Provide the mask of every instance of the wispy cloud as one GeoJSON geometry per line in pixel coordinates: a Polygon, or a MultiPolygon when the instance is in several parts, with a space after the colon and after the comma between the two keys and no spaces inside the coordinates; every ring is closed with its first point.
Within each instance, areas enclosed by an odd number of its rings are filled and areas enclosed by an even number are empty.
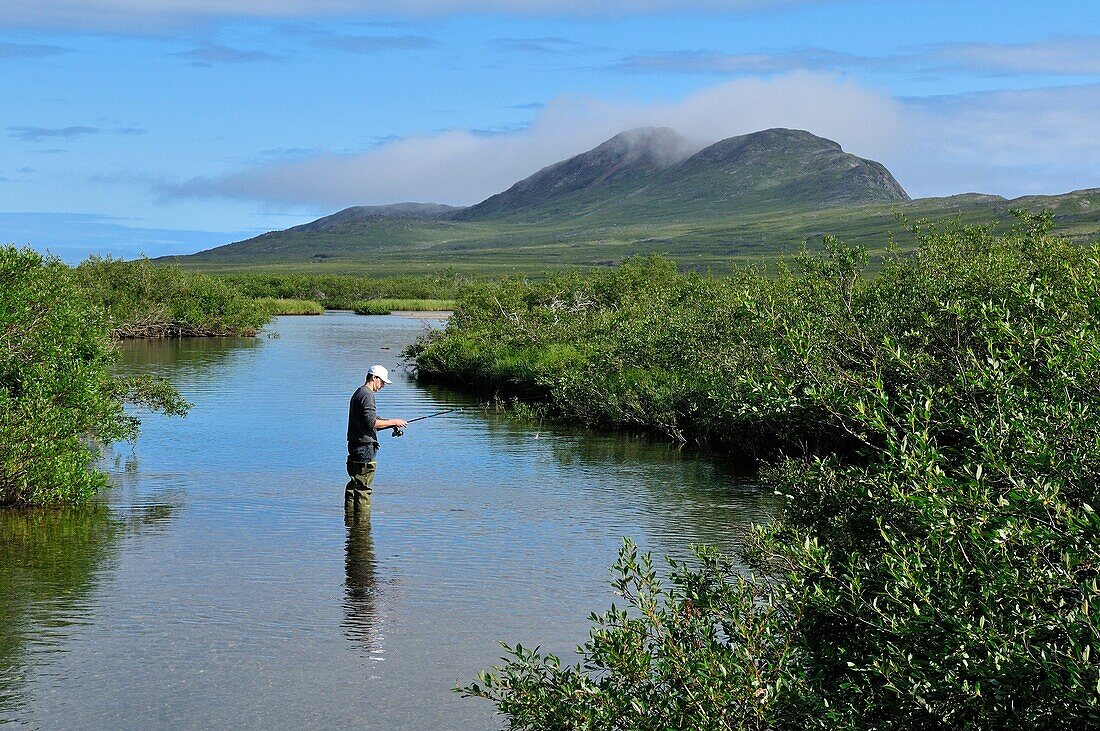
{"type": "Polygon", "coordinates": [[[44,139],[67,138],[74,138],[99,132],[99,128],[84,126],[74,126],[55,128],[28,126],[11,126],[7,128],[10,137],[29,142],[36,142],[44,139]]]}
{"type": "Polygon", "coordinates": [[[4,0],[0,5],[0,25],[11,27],[50,27],[141,30],[219,18],[286,18],[327,16],[396,18],[481,13],[529,16],[570,14],[577,15],[629,16],[661,12],[705,11],[719,13],[753,11],[778,7],[830,3],[838,0],[607,0],[597,3],[585,0],[406,0],[398,4],[387,0],[142,0],[4,0]]]}
{"type": "Polygon", "coordinates": [[[495,38],[491,42],[494,49],[499,52],[509,53],[560,54],[571,54],[589,52],[607,52],[610,48],[576,41],[560,37],[510,38],[495,38]]]}
{"type": "Polygon", "coordinates": [[[1048,39],[1029,43],[1006,44],[958,43],[934,47],[929,55],[949,69],[972,71],[980,73],[1013,75],[1018,74],[1087,75],[1100,74],[1100,36],[1080,36],[1048,39]]]}
{"type": "Polygon", "coordinates": [[[144,253],[153,256],[187,253],[247,237],[241,232],[214,232],[190,230],[170,230],[143,227],[139,221],[94,214],[62,213],[0,212],[0,230],[4,231],[5,240],[21,245],[29,245],[40,251],[48,251],[71,263],[76,263],[90,254],[119,256],[130,258],[144,253]]]}
{"type": "MultiPolygon", "coordinates": [[[[28,126],[12,126],[7,128],[9,136],[26,142],[37,142],[48,139],[72,139],[104,132],[127,136],[140,135],[145,133],[146,129],[135,127],[122,127],[106,129],[98,127],[86,126],[50,127],[28,126]]],[[[49,150],[38,150],[38,152],[59,152],[63,150],[51,149],[49,150]]]]}
{"type": "Polygon", "coordinates": [[[0,60],[33,59],[49,57],[67,53],[71,50],[57,45],[40,44],[25,44],[0,41],[0,60]]]}
{"type": "Polygon", "coordinates": [[[186,51],[170,53],[166,55],[189,60],[191,65],[203,67],[208,67],[218,64],[238,64],[284,60],[283,57],[264,51],[238,49],[215,43],[205,43],[197,47],[186,51]]]}
{"type": "Polygon", "coordinates": [[[707,74],[724,75],[771,74],[802,70],[837,70],[846,68],[896,64],[893,58],[875,58],[821,49],[810,48],[771,53],[724,54],[711,51],[677,51],[657,54],[628,56],[612,66],[617,70],[662,73],[707,74]]]}
{"type": "Polygon", "coordinates": [[[314,38],[311,42],[314,46],[327,48],[354,53],[367,54],[390,50],[420,49],[432,47],[438,45],[438,41],[427,37],[416,35],[361,35],[325,34],[314,38]]]}
{"type": "Polygon", "coordinates": [[[1055,38],[1020,44],[958,43],[930,45],[903,53],[875,56],[863,55],[818,48],[800,48],[763,52],[730,54],[705,50],[685,50],[627,56],[610,67],[622,71],[658,73],[729,75],[773,74],[799,70],[817,71],[866,70],[977,74],[981,75],[1100,75],[1100,36],[1068,38],[1055,38]]]}
{"type": "Polygon", "coordinates": [[[897,159],[894,172],[919,193],[940,195],[968,191],[997,193],[1010,196],[1037,193],[1058,193],[1074,189],[1100,187],[1100,117],[1093,111],[1100,108],[1100,83],[1042,89],[990,92],[906,100],[905,154],[897,159]]]}

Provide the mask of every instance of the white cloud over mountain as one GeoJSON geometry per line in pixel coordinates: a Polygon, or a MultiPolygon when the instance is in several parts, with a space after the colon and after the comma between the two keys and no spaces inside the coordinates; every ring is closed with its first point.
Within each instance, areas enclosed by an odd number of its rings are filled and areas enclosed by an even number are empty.
{"type": "Polygon", "coordinates": [[[800,128],[840,142],[847,151],[884,162],[912,195],[921,196],[977,191],[1012,196],[1038,192],[1053,193],[1100,185],[1100,119],[1087,111],[1100,107],[1100,85],[901,100],[828,74],[798,72],[770,79],[737,79],[664,103],[626,103],[579,97],[559,97],[543,108],[529,128],[490,136],[463,129],[401,138],[355,154],[326,153],[266,162],[240,170],[157,187],[166,198],[221,198],[336,208],[349,205],[388,203],[407,200],[465,204],[477,202],[543,167],[595,146],[620,131],[639,126],[669,126],[701,144],[770,127],[800,128]]]}
{"type": "Polygon", "coordinates": [[[830,75],[798,73],[774,79],[739,79],[695,93],[677,101],[650,104],[614,102],[591,98],[566,96],[557,98],[540,111],[530,128],[490,136],[461,129],[430,135],[405,137],[353,155],[322,154],[307,158],[271,162],[216,177],[204,177],[160,188],[169,198],[216,197],[260,200],[273,203],[337,206],[414,200],[466,204],[476,202],[545,166],[585,150],[626,129],[641,126],[668,126],[701,144],[769,127],[798,127],[844,142],[859,155],[878,156],[899,146],[900,108],[896,101],[830,75]]]}

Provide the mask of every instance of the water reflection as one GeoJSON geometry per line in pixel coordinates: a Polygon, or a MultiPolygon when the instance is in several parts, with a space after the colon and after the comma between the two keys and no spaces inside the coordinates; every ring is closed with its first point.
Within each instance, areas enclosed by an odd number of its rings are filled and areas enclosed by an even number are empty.
{"type": "Polygon", "coordinates": [[[344,624],[348,639],[354,644],[361,647],[374,659],[381,659],[383,652],[381,629],[379,619],[379,588],[376,579],[377,564],[371,532],[370,512],[356,511],[345,511],[345,523],[347,534],[345,549],[345,569],[344,624]]]}
{"type": "Polygon", "coordinates": [[[185,379],[192,374],[208,370],[220,364],[228,365],[247,352],[260,348],[265,341],[261,338],[190,338],[155,340],[123,340],[119,345],[122,357],[122,368],[127,372],[161,375],[169,374],[185,379]]]}
{"type": "Polygon", "coordinates": [[[67,637],[67,629],[89,622],[93,603],[92,596],[108,570],[115,564],[120,539],[127,534],[142,532],[152,526],[162,526],[174,509],[166,505],[146,505],[119,515],[102,503],[84,507],[53,510],[0,510],[0,712],[17,709],[25,700],[25,687],[29,670],[60,648],[67,637]]]}

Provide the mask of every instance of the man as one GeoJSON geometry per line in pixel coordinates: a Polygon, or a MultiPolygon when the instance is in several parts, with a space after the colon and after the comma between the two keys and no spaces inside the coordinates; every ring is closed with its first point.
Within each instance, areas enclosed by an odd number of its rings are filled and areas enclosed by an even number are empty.
{"type": "Polygon", "coordinates": [[[391,381],[386,368],[380,365],[372,365],[369,370],[364,384],[355,391],[350,402],[347,438],[348,446],[347,471],[350,478],[345,490],[345,511],[369,513],[370,508],[371,488],[377,466],[376,453],[379,447],[377,431],[395,427],[406,428],[407,421],[399,419],[377,419],[375,394],[391,381]]]}

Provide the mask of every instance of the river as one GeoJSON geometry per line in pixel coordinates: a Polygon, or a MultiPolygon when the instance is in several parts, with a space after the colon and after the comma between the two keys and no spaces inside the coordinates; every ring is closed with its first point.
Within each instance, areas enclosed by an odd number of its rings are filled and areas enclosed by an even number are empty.
{"type": "Polygon", "coordinates": [[[322,317],[279,318],[269,330],[278,337],[125,343],[125,368],[165,376],[195,405],[186,419],[144,415],[140,439],[113,447],[101,463],[116,484],[92,506],[77,510],[0,514],[0,721],[33,728],[105,729],[265,727],[271,728],[490,729],[502,726],[489,702],[461,698],[450,690],[500,659],[499,640],[542,646],[567,658],[588,633],[588,615],[615,601],[607,579],[624,535],[654,553],[687,557],[691,543],[704,542],[735,550],[750,523],[766,519],[770,499],[713,463],[637,437],[516,422],[455,391],[422,386],[399,367],[401,349],[433,321],[400,316],[366,317],[330,312],[322,317]],[[404,437],[383,436],[371,524],[346,526],[342,503],[347,403],[370,363],[392,367],[395,383],[378,394],[380,416],[409,418],[456,407],[457,412],[412,424],[404,437]]]}

